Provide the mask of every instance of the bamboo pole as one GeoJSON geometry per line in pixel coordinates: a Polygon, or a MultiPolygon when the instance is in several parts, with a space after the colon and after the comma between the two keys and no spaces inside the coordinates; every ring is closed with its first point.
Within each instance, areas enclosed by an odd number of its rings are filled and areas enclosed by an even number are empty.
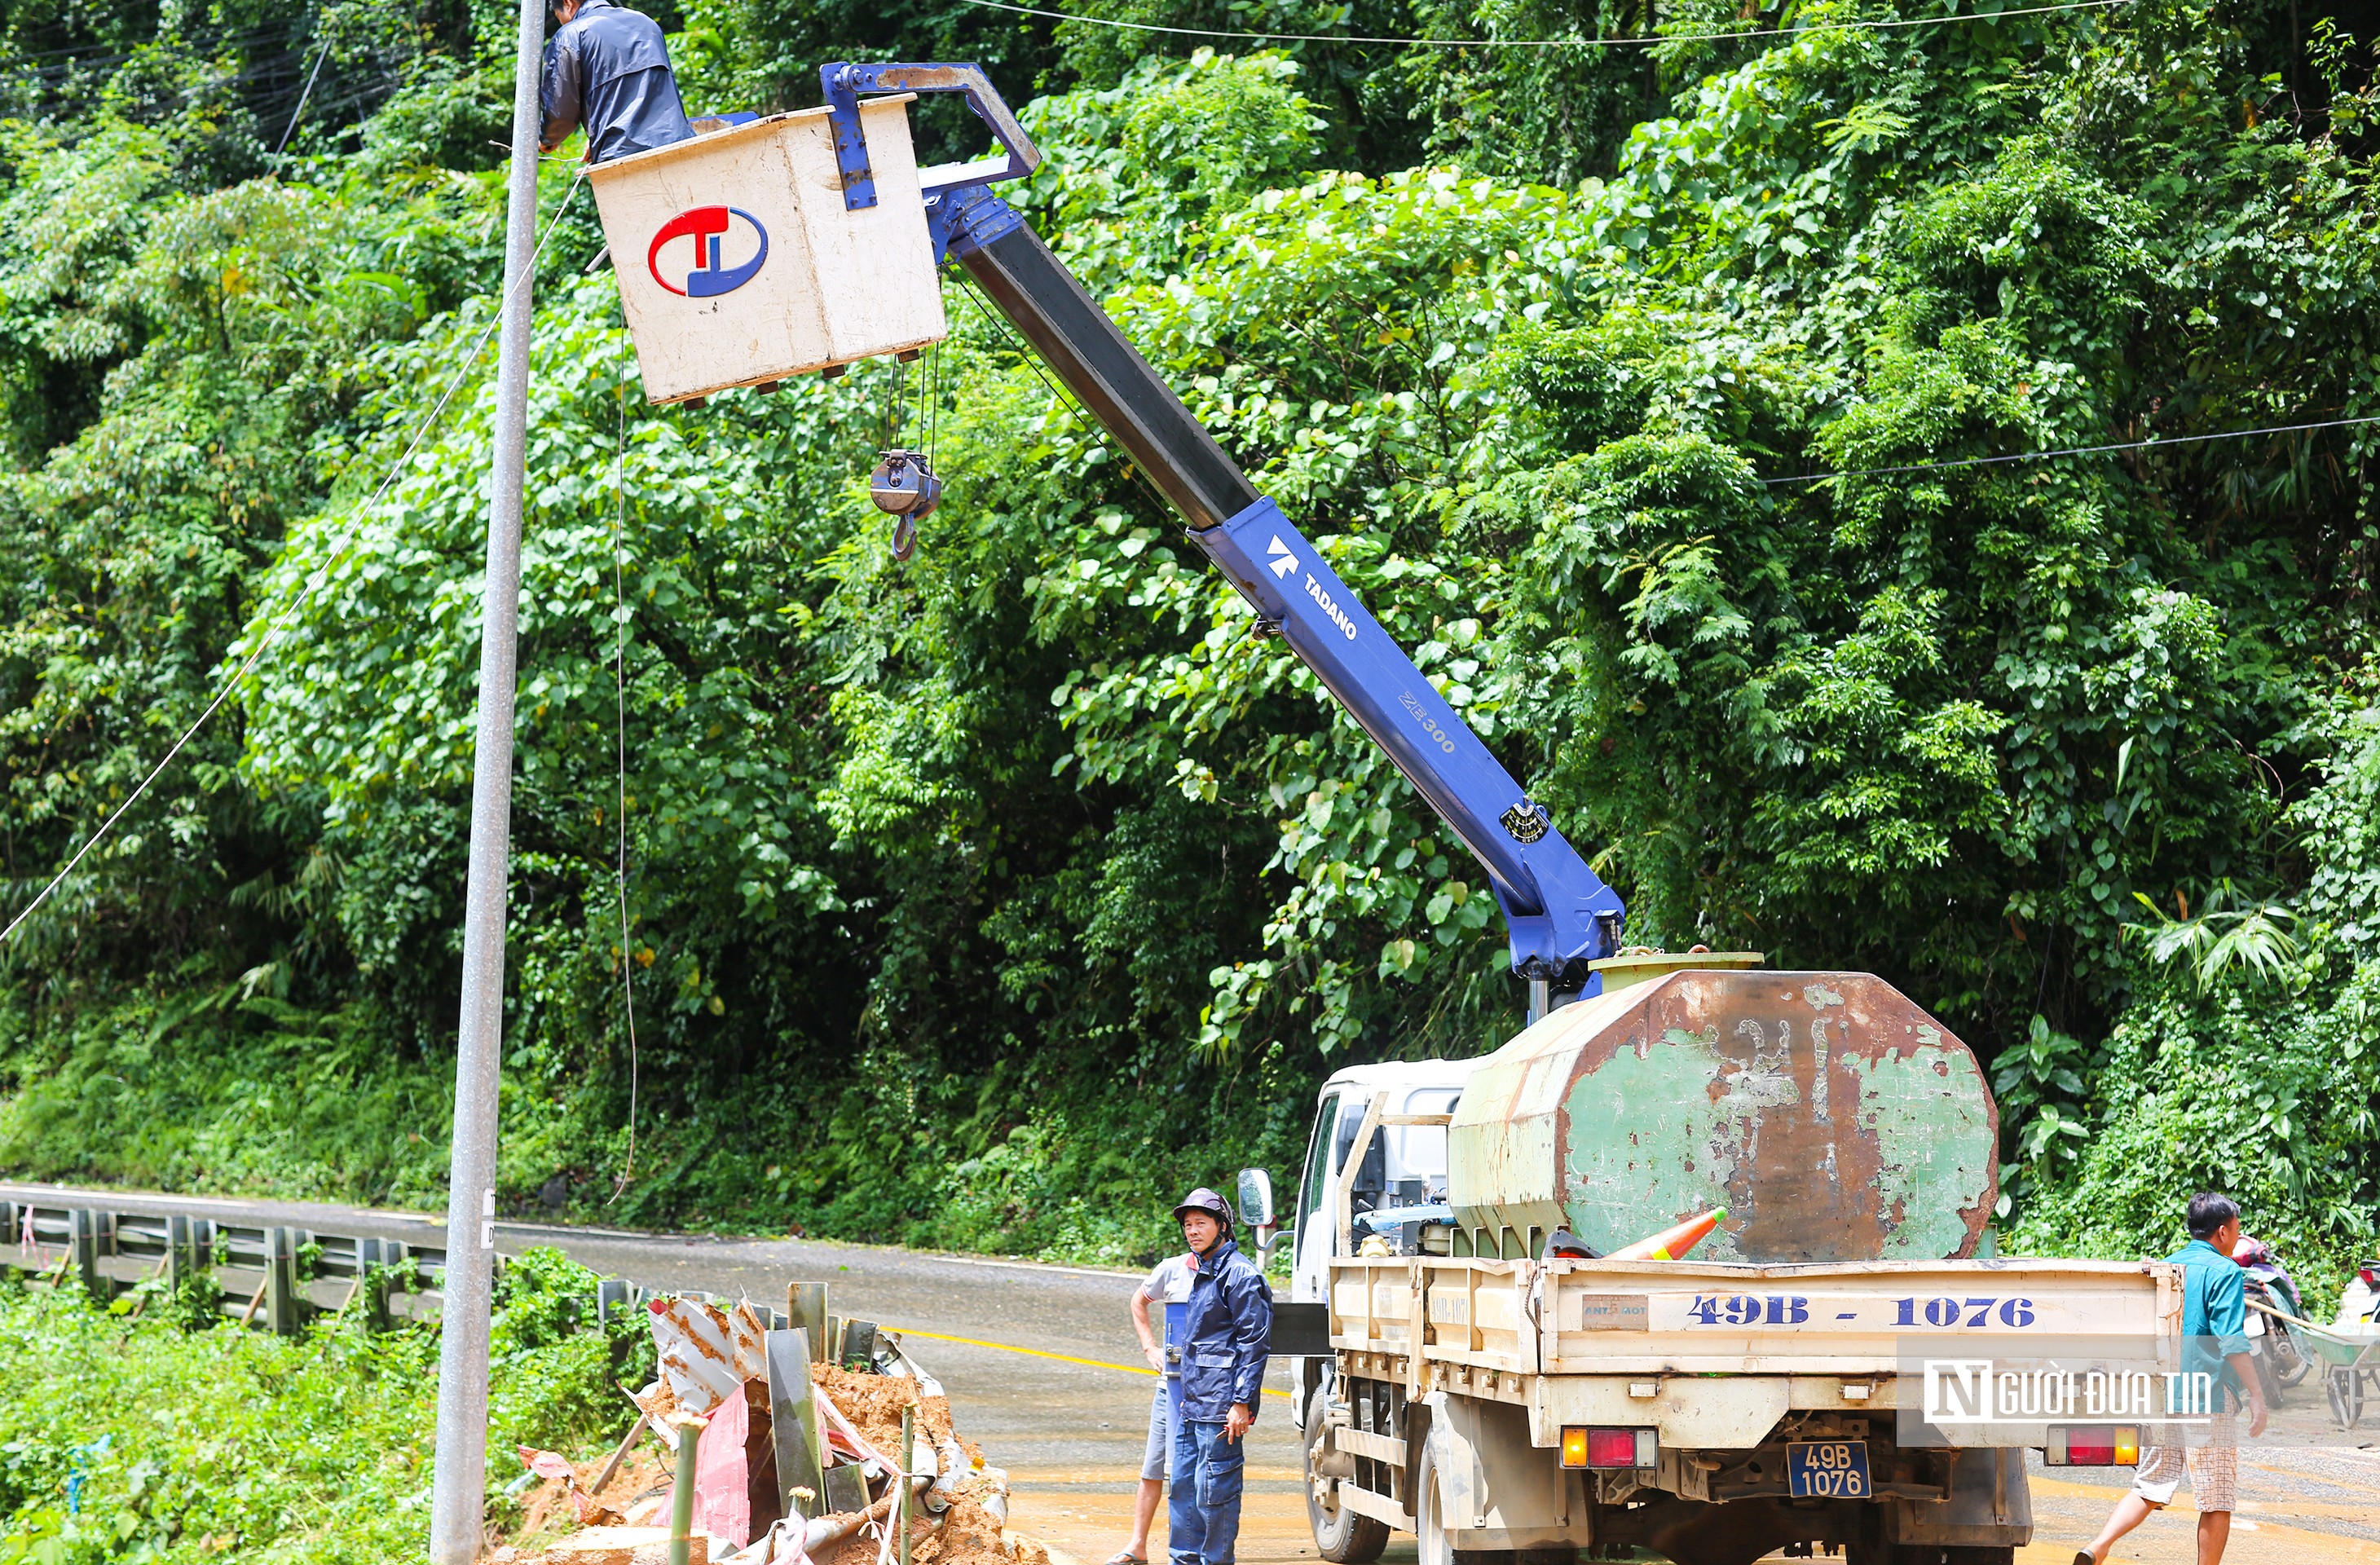
{"type": "Polygon", "coordinates": [[[616,1474],[625,1457],[648,1425],[648,1414],[640,1413],[587,1491],[590,1498],[597,1497],[616,1474]]]}
{"type": "Polygon", "coordinates": [[[677,1413],[672,1419],[678,1431],[675,1474],[672,1498],[672,1521],[668,1549],[669,1565],[689,1565],[698,1443],[707,1421],[692,1414],[677,1413]]]}
{"type": "Polygon", "coordinates": [[[911,1542],[909,1533],[911,1489],[910,1477],[915,1466],[915,1404],[904,1405],[902,1412],[901,1478],[896,1485],[898,1498],[897,1515],[898,1565],[910,1565],[911,1542]]]}

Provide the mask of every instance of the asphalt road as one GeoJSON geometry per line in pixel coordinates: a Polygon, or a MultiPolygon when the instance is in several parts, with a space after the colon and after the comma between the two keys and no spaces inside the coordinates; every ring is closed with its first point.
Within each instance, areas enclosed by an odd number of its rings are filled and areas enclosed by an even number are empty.
{"type": "MultiPolygon", "coordinates": [[[[782,1308],[787,1282],[827,1280],[833,1312],[903,1330],[913,1354],[945,1383],[959,1426],[1013,1474],[1016,1524],[1082,1561],[1103,1560],[1124,1541],[1155,1377],[1141,1370],[1125,1311],[1135,1275],[808,1241],[730,1239],[498,1222],[500,1251],[553,1244],[591,1268],[650,1287],[747,1295],[782,1308]]],[[[2363,1431],[2326,1449],[2243,1452],[2240,1500],[2227,1565],[2380,1565],[2380,1432],[2363,1431]]],[[[0,1183],[0,1196],[133,1211],[188,1211],[244,1224],[275,1224],[443,1246],[442,1219],[322,1204],[152,1195],[0,1183]]],[[[1297,1479],[1299,1457],[1285,1397],[1269,1394],[1250,1445],[1249,1497],[1240,1559],[1249,1565],[1313,1565],[1297,1479]]],[[[2128,1474],[2036,1470],[2032,1482],[2037,1542],[2019,1554],[2019,1565],[2067,1565],[2122,1492],[2128,1474]]],[[[2184,1498],[2118,1547],[2118,1565],[2192,1565],[2193,1519],[2184,1498]]],[[[1411,1538],[1398,1535],[1386,1565],[1406,1565],[1415,1558],[1411,1538]]]]}

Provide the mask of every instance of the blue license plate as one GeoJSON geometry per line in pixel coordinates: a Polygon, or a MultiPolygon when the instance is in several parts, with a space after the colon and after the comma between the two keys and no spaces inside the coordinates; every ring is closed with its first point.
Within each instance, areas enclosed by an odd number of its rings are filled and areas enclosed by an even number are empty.
{"type": "Polygon", "coordinates": [[[1788,1443],[1788,1471],[1790,1494],[1796,1498],[1870,1498],[1872,1490],[1865,1441],[1819,1441],[1788,1443]]]}

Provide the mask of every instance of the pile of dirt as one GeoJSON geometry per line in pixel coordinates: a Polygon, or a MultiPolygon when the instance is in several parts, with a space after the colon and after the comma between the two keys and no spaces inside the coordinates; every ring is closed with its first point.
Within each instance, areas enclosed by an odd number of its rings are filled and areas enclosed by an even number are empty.
{"type": "MultiPolygon", "coordinates": [[[[991,1481],[978,1474],[964,1481],[948,1510],[938,1518],[913,1507],[908,1528],[912,1565],[1050,1565],[1047,1551],[1028,1539],[1005,1539],[1001,1526],[983,1505],[994,1487],[991,1481]]],[[[875,1565],[878,1559],[897,1559],[898,1538],[886,1547],[889,1522],[872,1529],[867,1528],[812,1555],[813,1565],[875,1565]]]]}
{"type": "MultiPolygon", "coordinates": [[[[913,1407],[921,1458],[937,1451],[944,1440],[955,1438],[971,1464],[982,1462],[980,1449],[955,1432],[946,1397],[923,1395],[918,1382],[908,1377],[852,1373],[836,1366],[818,1364],[812,1367],[813,1382],[873,1447],[898,1461],[902,1411],[913,1407]]],[[[937,1518],[914,1500],[908,1529],[912,1565],[1046,1565],[1047,1551],[1025,1539],[1011,1545],[985,1504],[999,1486],[980,1472],[971,1472],[957,1486],[957,1495],[946,1512],[937,1518]]],[[[897,1539],[886,1549],[890,1521],[823,1548],[812,1558],[816,1565],[874,1565],[878,1559],[897,1559],[897,1539]]]]}
{"type": "MultiPolygon", "coordinates": [[[[919,1445],[936,1447],[955,1434],[946,1397],[922,1395],[918,1382],[905,1377],[854,1373],[834,1365],[812,1365],[812,1381],[873,1447],[889,1458],[898,1461],[902,1411],[914,1406],[919,1445]]],[[[981,1462],[980,1450],[961,1437],[960,1441],[971,1462],[981,1462]]]]}
{"type": "MultiPolygon", "coordinates": [[[[589,1515],[592,1525],[621,1520],[636,1524],[666,1523],[673,1480],[674,1455],[648,1434],[637,1443],[601,1493],[589,1493],[590,1500],[610,1515],[589,1515]]],[[[570,1485],[558,1478],[544,1480],[522,1496],[522,1522],[510,1532],[508,1565],[534,1565],[540,1554],[517,1552],[551,1543],[557,1535],[577,1530],[581,1524],[569,1495],[570,1485]]],[[[573,1463],[578,1489],[586,1493],[608,1460],[608,1453],[573,1463]]]]}
{"type": "MultiPolygon", "coordinates": [[[[812,1365],[813,1383],[872,1447],[898,1461],[903,1410],[913,1407],[920,1458],[937,1461],[942,1442],[955,1438],[970,1464],[982,1463],[981,1449],[955,1431],[947,1398],[922,1394],[919,1382],[907,1377],[856,1373],[830,1365],[812,1365]]],[[[969,1471],[959,1482],[949,1510],[938,1516],[927,1511],[921,1498],[913,1498],[908,1530],[912,1565],[1051,1565],[1046,1549],[1027,1539],[1006,1539],[989,1502],[1005,1490],[1002,1482],[980,1471],[969,1471]]],[[[649,1433],[641,1437],[600,1494],[593,1494],[589,1523],[624,1522],[631,1525],[667,1525],[674,1473],[673,1454],[649,1433]]],[[[523,1517],[496,1556],[507,1565],[540,1565],[542,1548],[581,1525],[566,1483],[557,1478],[543,1481],[522,1497],[523,1517]]],[[[897,1539],[887,1548],[888,1520],[868,1525],[812,1556],[813,1565],[870,1565],[897,1559],[897,1539]]],[[[572,1463],[582,1493],[600,1473],[607,1455],[572,1463]]]]}

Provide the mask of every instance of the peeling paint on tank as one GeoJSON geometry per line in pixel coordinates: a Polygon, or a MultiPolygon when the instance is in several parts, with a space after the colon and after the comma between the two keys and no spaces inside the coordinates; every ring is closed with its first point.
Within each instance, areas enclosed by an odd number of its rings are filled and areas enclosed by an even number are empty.
{"type": "MultiPolygon", "coordinates": [[[[1927,1049],[1905,1054],[1895,1051],[1852,1063],[1862,1077],[1857,1118],[1876,1138],[1879,1164],[1886,1176],[1904,1183],[1940,1189],[1981,1186],[1983,1171],[1997,1160],[1997,1128],[1972,1096],[1956,1090],[1947,1059],[1927,1049]]],[[[1882,1258],[1931,1259],[1953,1253],[1964,1240],[1971,1223],[1989,1211],[1988,1200],[1977,1209],[1944,1202],[1919,1202],[1913,1212],[1898,1199],[1891,1209],[1891,1229],[1882,1258]]]]}
{"type": "Polygon", "coordinates": [[[1730,1220],[1697,1250],[1698,1259],[1769,1261],[1933,1258],[1971,1252],[1996,1195],[1996,1110],[1972,1054],[1908,1000],[1870,975],[1686,970],[1557,1013],[1483,1063],[1459,1106],[1451,1138],[1452,1199],[1465,1225],[1564,1226],[1606,1249],[1718,1204],[1730,1207],[1730,1220]]]}
{"type": "MultiPolygon", "coordinates": [[[[1728,1184],[1735,1170],[1738,1135],[1721,1079],[1724,1065],[1716,1036],[1676,1027],[1662,1031],[1656,1048],[1650,1028],[1638,1035],[1646,1047],[1619,1049],[1599,1070],[1574,1079],[1565,1109],[1572,1134],[1562,1175],[1563,1205],[1572,1230],[1598,1249],[1610,1250],[1674,1220],[1662,1213],[1702,1210],[1718,1203],[1710,1193],[1728,1184]],[[1611,1128],[1599,1134],[1582,1134],[1588,1126],[1611,1128]]],[[[1715,1232],[1696,1253],[1717,1261],[1738,1259],[1725,1232],[1715,1232]]]]}

